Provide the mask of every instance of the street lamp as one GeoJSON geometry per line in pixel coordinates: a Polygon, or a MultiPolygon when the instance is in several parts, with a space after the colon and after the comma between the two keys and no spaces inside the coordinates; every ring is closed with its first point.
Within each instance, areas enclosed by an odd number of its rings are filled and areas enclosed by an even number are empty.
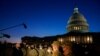
{"type": "MultiPolygon", "coordinates": [[[[13,26],[6,28],[0,30],[1,31],[7,30],[10,29],[17,27],[22,26],[26,29],[27,27],[25,23],[21,23],[23,24],[20,24],[13,26]]],[[[0,38],[5,37],[10,38],[10,35],[2,33],[1,34],[0,38]]]]}
{"type": "Polygon", "coordinates": [[[10,29],[17,27],[22,26],[26,29],[27,27],[25,23],[21,23],[23,24],[20,24],[13,26],[6,28],[0,30],[1,31],[7,30],[10,29]]]}
{"type": "Polygon", "coordinates": [[[10,35],[2,33],[0,34],[2,34],[1,37],[2,38],[3,37],[10,38],[10,35]]]}

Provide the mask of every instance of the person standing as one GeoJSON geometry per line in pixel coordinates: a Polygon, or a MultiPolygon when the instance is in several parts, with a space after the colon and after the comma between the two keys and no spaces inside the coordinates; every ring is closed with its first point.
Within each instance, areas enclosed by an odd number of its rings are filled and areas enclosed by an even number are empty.
{"type": "Polygon", "coordinates": [[[38,52],[39,50],[39,56],[45,56],[45,50],[44,50],[42,45],[40,45],[39,48],[38,52]]]}
{"type": "Polygon", "coordinates": [[[68,42],[64,42],[62,45],[63,50],[64,54],[63,52],[64,56],[72,56],[72,47],[71,49],[72,44],[68,42]]]}
{"type": "Polygon", "coordinates": [[[21,47],[20,44],[21,43],[16,43],[14,49],[13,47],[13,51],[12,56],[23,56],[23,53],[20,47],[21,47]]]}
{"type": "Polygon", "coordinates": [[[27,56],[27,48],[25,44],[22,44],[22,48],[21,49],[23,53],[23,56],[27,56]]]}
{"type": "Polygon", "coordinates": [[[52,56],[52,48],[50,47],[48,47],[47,52],[47,56],[52,56]]]}
{"type": "Polygon", "coordinates": [[[53,51],[52,52],[52,56],[63,56],[62,49],[60,47],[60,43],[58,41],[54,41],[52,44],[53,51]]]}
{"type": "Polygon", "coordinates": [[[27,56],[38,56],[39,55],[37,50],[35,49],[34,45],[31,45],[28,49],[27,56]]]}

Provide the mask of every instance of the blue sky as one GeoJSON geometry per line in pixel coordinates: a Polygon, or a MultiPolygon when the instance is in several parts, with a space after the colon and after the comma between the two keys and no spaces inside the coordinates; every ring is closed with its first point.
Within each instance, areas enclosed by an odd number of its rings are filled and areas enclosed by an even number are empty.
{"type": "MultiPolygon", "coordinates": [[[[82,13],[85,17],[89,25],[90,31],[91,32],[100,32],[100,25],[99,27],[100,21],[99,23],[100,19],[100,8],[99,4],[100,6],[99,0],[75,0],[77,1],[73,0],[0,0],[0,29],[2,29],[12,26],[23,23],[23,22],[26,23],[26,24],[28,28],[26,29],[25,30],[22,26],[11,29],[5,30],[6,31],[1,31],[0,33],[5,33],[11,35],[11,38],[6,40],[11,42],[15,42],[20,41],[21,37],[26,36],[39,36],[41,37],[46,36],[50,36],[54,35],[63,34],[67,32],[66,28],[67,24],[67,22],[69,18],[72,15],[73,11],[74,6],[75,8],[75,4],[76,2],[79,9],[80,13],[82,13]]],[[[5,38],[2,40],[7,39],[5,38]]]]}

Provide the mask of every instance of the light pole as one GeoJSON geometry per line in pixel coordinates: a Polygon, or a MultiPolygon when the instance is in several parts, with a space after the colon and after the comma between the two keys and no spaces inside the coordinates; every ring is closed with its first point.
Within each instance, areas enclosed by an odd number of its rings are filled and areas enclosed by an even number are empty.
{"type": "MultiPolygon", "coordinates": [[[[23,24],[20,24],[13,26],[6,28],[0,30],[1,31],[7,30],[10,29],[17,27],[22,26],[26,29],[27,27],[25,23],[21,23],[23,24]]],[[[10,35],[2,33],[1,34],[0,38],[5,37],[10,38],[10,35]]]]}
{"type": "Polygon", "coordinates": [[[6,28],[0,30],[1,31],[7,30],[10,29],[17,27],[22,26],[26,29],[27,27],[25,23],[21,23],[23,24],[20,24],[13,26],[6,28]]]}

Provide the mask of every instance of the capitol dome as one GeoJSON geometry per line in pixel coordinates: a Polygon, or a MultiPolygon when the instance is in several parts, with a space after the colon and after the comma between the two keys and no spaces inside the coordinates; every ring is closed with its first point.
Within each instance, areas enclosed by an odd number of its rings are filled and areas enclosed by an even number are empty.
{"type": "Polygon", "coordinates": [[[75,32],[88,32],[90,30],[88,28],[89,26],[84,16],[80,13],[79,12],[77,6],[76,8],[75,6],[74,11],[72,15],[69,19],[67,25],[68,23],[67,27],[67,31],[70,32],[74,31],[75,32]]]}

